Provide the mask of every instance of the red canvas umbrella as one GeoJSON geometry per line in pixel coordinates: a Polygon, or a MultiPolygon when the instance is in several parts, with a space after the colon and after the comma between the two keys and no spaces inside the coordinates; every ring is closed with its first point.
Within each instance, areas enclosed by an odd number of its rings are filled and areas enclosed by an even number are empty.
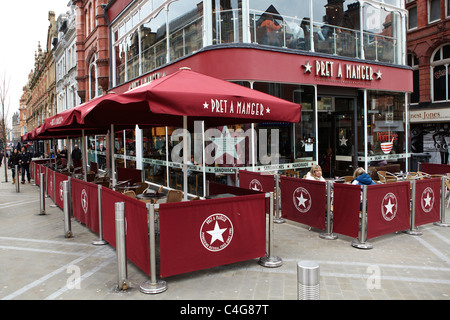
{"type": "MultiPolygon", "coordinates": [[[[222,80],[183,68],[176,72],[158,79],[122,94],[112,95],[88,106],[79,107],[81,123],[88,126],[111,124],[126,124],[180,126],[187,130],[188,121],[203,120],[206,126],[215,126],[231,124],[270,122],[289,122],[296,123],[300,122],[301,109],[300,105],[254,90],[222,80]]],[[[184,151],[184,189],[187,190],[187,153],[184,151]]],[[[187,135],[182,140],[187,144],[187,135]]]]}
{"type": "Polygon", "coordinates": [[[79,107],[81,123],[86,125],[95,124],[99,125],[108,123],[121,124],[176,125],[181,127],[183,116],[187,116],[189,121],[204,120],[207,126],[215,126],[229,124],[269,122],[292,122],[296,123],[300,121],[301,106],[297,104],[254,90],[223,80],[212,77],[189,70],[182,69],[174,73],[158,79],[122,94],[113,95],[87,107],[79,107]]]}

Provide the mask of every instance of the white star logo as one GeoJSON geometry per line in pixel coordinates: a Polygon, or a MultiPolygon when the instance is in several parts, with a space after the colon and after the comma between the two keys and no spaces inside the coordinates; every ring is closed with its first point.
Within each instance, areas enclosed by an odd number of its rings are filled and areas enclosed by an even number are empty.
{"type": "Polygon", "coordinates": [[[271,112],[270,108],[267,108],[266,111],[267,114],[270,114],[270,110],[271,112]]]}
{"type": "Polygon", "coordinates": [[[305,73],[311,73],[312,64],[311,66],[308,60],[306,63],[307,64],[302,66],[305,68],[304,74],[305,73]]]}
{"type": "Polygon", "coordinates": [[[393,210],[392,210],[394,206],[395,205],[391,203],[391,199],[389,199],[388,204],[385,205],[386,211],[386,215],[390,213],[391,214],[393,214],[393,210]]]}
{"type": "Polygon", "coordinates": [[[427,197],[425,198],[424,199],[425,203],[425,207],[430,206],[431,206],[431,202],[432,198],[431,198],[429,193],[427,193],[427,197]]]}
{"type": "Polygon", "coordinates": [[[382,74],[380,70],[378,69],[379,70],[375,73],[377,77],[377,80],[381,80],[382,78],[382,74]]]}
{"type": "Polygon", "coordinates": [[[303,197],[303,193],[300,193],[300,197],[297,197],[298,201],[298,206],[301,206],[306,207],[306,205],[305,204],[308,199],[303,197]]]}
{"type": "Polygon", "coordinates": [[[203,105],[204,107],[204,109],[208,109],[209,105],[206,101],[203,105]]]}
{"type": "Polygon", "coordinates": [[[219,226],[218,222],[216,220],[214,229],[211,231],[206,231],[207,233],[211,235],[211,239],[210,244],[211,245],[217,240],[221,241],[222,243],[224,242],[222,234],[228,229],[226,228],[221,229],[219,226]]]}
{"type": "Polygon", "coordinates": [[[344,137],[346,136],[342,136],[340,140],[339,138],[340,142],[340,146],[344,146],[343,145],[347,146],[347,141],[349,140],[344,137]]]}

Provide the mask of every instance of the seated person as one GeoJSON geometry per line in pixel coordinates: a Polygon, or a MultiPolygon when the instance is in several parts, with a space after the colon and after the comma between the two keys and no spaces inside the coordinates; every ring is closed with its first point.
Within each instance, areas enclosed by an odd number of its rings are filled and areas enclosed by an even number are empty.
{"type": "Polygon", "coordinates": [[[325,182],[325,180],[322,175],[322,170],[320,166],[321,165],[313,165],[311,169],[307,174],[305,178],[305,179],[310,180],[322,181],[325,182]]]}
{"type": "Polygon", "coordinates": [[[359,167],[354,171],[352,184],[357,185],[374,185],[375,183],[371,178],[365,171],[363,168],[359,167]]]}

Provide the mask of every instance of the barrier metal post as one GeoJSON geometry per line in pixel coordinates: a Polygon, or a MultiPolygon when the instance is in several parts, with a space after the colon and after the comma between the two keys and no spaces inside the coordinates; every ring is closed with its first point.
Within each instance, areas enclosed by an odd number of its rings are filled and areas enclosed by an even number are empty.
{"type": "Polygon", "coordinates": [[[275,174],[274,176],[275,180],[275,192],[276,196],[275,201],[275,214],[274,223],[281,224],[281,223],[285,223],[285,219],[281,217],[280,212],[280,176],[279,174],[275,174]]]}
{"type": "Polygon", "coordinates": [[[268,241],[269,239],[268,251],[265,257],[261,257],[259,260],[259,264],[265,267],[269,267],[271,268],[278,267],[282,266],[283,262],[281,258],[273,255],[274,229],[274,199],[273,192],[269,192],[271,193],[266,193],[266,197],[269,197],[270,201],[269,202],[269,231],[268,241]]]}
{"type": "Polygon", "coordinates": [[[419,236],[423,234],[415,225],[416,202],[416,181],[414,180],[412,181],[411,182],[411,201],[412,199],[411,205],[410,224],[410,228],[409,230],[405,230],[404,232],[410,235],[414,235],[419,236]]]}
{"type": "Polygon", "coordinates": [[[42,172],[40,172],[40,210],[40,215],[44,215],[46,214],[45,209],[45,185],[43,182],[43,181],[45,174],[42,172]]]}
{"type": "Polygon", "coordinates": [[[367,205],[366,207],[367,201],[367,187],[365,184],[363,187],[362,212],[361,221],[361,227],[360,231],[359,238],[352,241],[352,246],[359,249],[371,249],[374,247],[368,242],[366,242],[367,232],[367,205]]]}
{"type": "Polygon", "coordinates": [[[102,218],[102,185],[98,185],[98,211],[99,217],[98,215],[99,221],[99,239],[94,239],[92,242],[93,245],[104,245],[108,243],[102,238],[103,231],[102,218]]]}
{"type": "Polygon", "coordinates": [[[54,199],[53,197],[54,204],[50,205],[50,207],[57,207],[56,200],[56,189],[55,180],[56,182],[55,177],[55,172],[57,171],[53,171],[53,180],[52,185],[53,189],[53,193],[54,199]]]}
{"type": "Polygon", "coordinates": [[[155,217],[155,209],[159,209],[159,204],[147,204],[149,215],[149,251],[150,259],[150,280],[145,281],[140,284],[140,292],[147,294],[156,294],[161,293],[167,290],[167,283],[162,280],[157,280],[156,275],[156,248],[155,217]]]}
{"type": "Polygon", "coordinates": [[[315,262],[311,261],[299,261],[297,264],[298,295],[298,300],[319,300],[320,294],[320,269],[319,265],[315,262]]]}
{"type": "Polygon", "coordinates": [[[20,183],[19,170],[19,166],[17,165],[15,165],[15,178],[16,178],[15,182],[16,192],[19,193],[20,191],[20,183]]]}
{"type": "Polygon", "coordinates": [[[442,177],[441,180],[441,206],[440,210],[441,218],[439,222],[434,222],[434,225],[442,227],[450,227],[450,223],[446,223],[446,214],[445,209],[446,211],[445,202],[445,198],[446,190],[445,179],[449,179],[446,177],[442,177]]]}
{"type": "Polygon", "coordinates": [[[70,206],[69,191],[69,180],[68,182],[67,180],[62,182],[63,184],[63,199],[64,219],[64,228],[65,238],[72,238],[73,236],[71,228],[70,206]]]}
{"type": "Polygon", "coordinates": [[[319,237],[323,239],[330,240],[335,240],[339,237],[335,234],[334,235],[332,231],[331,212],[331,193],[332,185],[331,181],[327,181],[326,183],[327,193],[327,228],[326,232],[320,234],[319,237]]]}
{"type": "Polygon", "coordinates": [[[124,291],[128,289],[127,280],[127,266],[126,249],[125,226],[125,202],[115,202],[115,220],[116,242],[116,249],[118,268],[118,289],[124,291]]]}

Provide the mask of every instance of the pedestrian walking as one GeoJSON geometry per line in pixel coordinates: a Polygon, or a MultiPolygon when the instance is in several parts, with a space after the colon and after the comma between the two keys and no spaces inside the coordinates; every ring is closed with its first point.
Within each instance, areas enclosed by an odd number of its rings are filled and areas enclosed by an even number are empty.
{"type": "MultiPolygon", "coordinates": [[[[15,166],[18,165],[19,165],[19,159],[20,161],[19,154],[17,148],[14,148],[14,149],[9,158],[8,164],[8,168],[10,168],[12,172],[12,181],[13,185],[15,182],[15,174],[16,174],[15,170],[15,166]]],[[[18,175],[18,172],[17,173],[18,175]]]]}
{"type": "Polygon", "coordinates": [[[24,184],[25,182],[25,171],[27,175],[27,179],[28,183],[31,183],[30,179],[31,180],[29,168],[31,160],[31,155],[24,146],[23,148],[22,146],[22,153],[21,151],[19,162],[21,166],[22,174],[22,179],[21,183],[24,184]]]}

